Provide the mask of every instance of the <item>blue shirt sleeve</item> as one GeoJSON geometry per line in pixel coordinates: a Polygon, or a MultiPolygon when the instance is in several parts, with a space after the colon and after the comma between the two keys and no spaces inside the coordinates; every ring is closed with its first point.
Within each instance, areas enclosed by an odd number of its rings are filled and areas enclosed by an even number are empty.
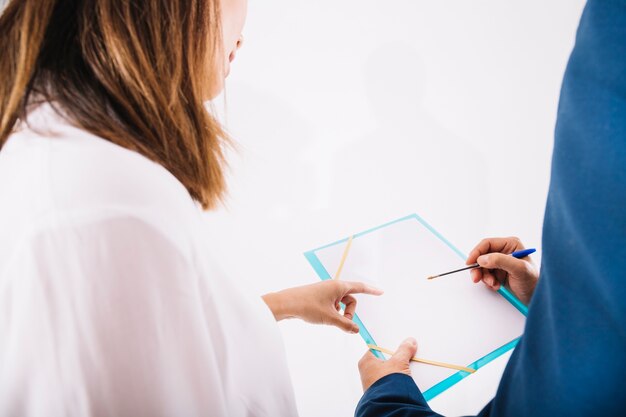
{"type": "MultiPolygon", "coordinates": [[[[588,0],[582,16],[574,46],[563,80],[556,127],[550,187],[544,220],[541,276],[530,306],[524,334],[507,365],[496,396],[480,415],[493,417],[626,416],[626,396],[623,391],[626,372],[626,0],[588,0]]],[[[376,384],[366,392],[357,409],[356,416],[438,416],[427,405],[411,378],[404,376],[389,376],[376,384]]]]}
{"type": "Polygon", "coordinates": [[[411,377],[405,374],[395,373],[382,378],[376,382],[367,390],[357,406],[357,410],[355,414],[358,417],[378,417],[382,416],[397,417],[435,417],[440,415],[432,411],[411,377]]]}
{"type": "MultiPolygon", "coordinates": [[[[358,405],[355,415],[357,417],[441,417],[441,415],[433,411],[428,405],[414,381],[410,376],[399,373],[395,373],[382,378],[372,385],[365,393],[358,405]]],[[[489,417],[490,404],[478,414],[481,417],[489,417]]]]}

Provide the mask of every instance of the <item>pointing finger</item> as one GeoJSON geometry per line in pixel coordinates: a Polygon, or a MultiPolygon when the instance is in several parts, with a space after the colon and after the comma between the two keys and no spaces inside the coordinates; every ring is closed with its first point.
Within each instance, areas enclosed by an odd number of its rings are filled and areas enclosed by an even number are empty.
{"type": "Polygon", "coordinates": [[[384,291],[380,289],[374,287],[361,282],[348,282],[344,281],[347,287],[346,294],[355,294],[362,293],[360,294],[378,295],[382,295],[384,291]]]}

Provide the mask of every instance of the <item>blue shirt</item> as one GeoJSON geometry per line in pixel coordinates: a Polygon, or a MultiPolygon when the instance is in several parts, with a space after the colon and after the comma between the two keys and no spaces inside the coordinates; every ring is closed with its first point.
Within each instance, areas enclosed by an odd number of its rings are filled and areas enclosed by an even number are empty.
{"type": "MultiPolygon", "coordinates": [[[[480,416],[534,417],[575,416],[626,416],[626,0],[589,0],[582,15],[575,44],[563,81],[556,128],[551,180],[543,231],[543,257],[540,279],[531,303],[524,334],[508,363],[495,398],[481,411],[480,416]]],[[[410,377],[395,373],[380,380],[363,395],[355,413],[358,417],[413,416],[435,416],[410,377]]]]}

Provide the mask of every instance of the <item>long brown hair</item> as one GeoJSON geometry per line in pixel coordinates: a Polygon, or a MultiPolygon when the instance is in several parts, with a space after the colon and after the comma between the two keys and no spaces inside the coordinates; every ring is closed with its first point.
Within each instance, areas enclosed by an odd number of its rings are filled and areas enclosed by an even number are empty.
{"type": "Polygon", "coordinates": [[[223,145],[227,142],[227,136],[217,120],[203,106],[203,96],[223,75],[220,15],[219,0],[11,0],[0,17],[0,149],[19,121],[25,120],[29,99],[36,96],[52,103],[78,126],[98,136],[139,153],[162,165],[181,181],[194,199],[200,202],[205,209],[213,207],[221,198],[225,190],[223,145]]]}

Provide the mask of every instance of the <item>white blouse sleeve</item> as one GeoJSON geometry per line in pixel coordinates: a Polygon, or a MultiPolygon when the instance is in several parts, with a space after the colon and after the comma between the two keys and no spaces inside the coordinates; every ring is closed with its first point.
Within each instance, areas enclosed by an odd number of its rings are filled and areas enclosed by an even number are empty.
{"type": "Polygon", "coordinates": [[[113,217],[39,227],[20,243],[8,265],[0,266],[0,334],[7,336],[0,343],[0,415],[41,416],[167,416],[226,415],[227,408],[219,362],[214,348],[221,343],[207,328],[206,310],[198,290],[198,277],[189,254],[153,226],[140,219],[128,216],[113,217]]]}

